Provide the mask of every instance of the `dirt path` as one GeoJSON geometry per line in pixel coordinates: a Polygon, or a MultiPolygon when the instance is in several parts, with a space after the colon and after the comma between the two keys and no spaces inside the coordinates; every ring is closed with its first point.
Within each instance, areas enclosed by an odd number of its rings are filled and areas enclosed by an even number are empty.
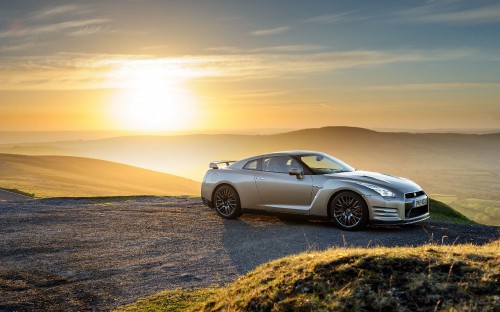
{"type": "Polygon", "coordinates": [[[144,197],[125,200],[51,199],[26,202],[0,202],[0,311],[47,310],[73,310],[110,309],[133,301],[138,298],[167,288],[218,285],[230,282],[262,263],[283,256],[308,250],[321,250],[329,247],[382,245],[386,246],[419,245],[432,241],[447,244],[468,242],[480,244],[499,238],[498,229],[493,227],[463,225],[429,220],[414,226],[369,228],[360,232],[347,232],[339,230],[329,223],[294,219],[283,219],[273,216],[245,215],[239,220],[222,220],[211,210],[201,205],[199,198],[144,197]]]}

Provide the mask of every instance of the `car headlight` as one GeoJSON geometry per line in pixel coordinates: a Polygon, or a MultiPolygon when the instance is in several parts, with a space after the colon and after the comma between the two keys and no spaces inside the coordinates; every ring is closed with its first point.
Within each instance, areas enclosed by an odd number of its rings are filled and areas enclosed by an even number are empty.
{"type": "Polygon", "coordinates": [[[396,197],[396,194],[393,192],[389,190],[372,184],[359,182],[359,184],[364,186],[373,190],[379,194],[383,197],[396,197]]]}

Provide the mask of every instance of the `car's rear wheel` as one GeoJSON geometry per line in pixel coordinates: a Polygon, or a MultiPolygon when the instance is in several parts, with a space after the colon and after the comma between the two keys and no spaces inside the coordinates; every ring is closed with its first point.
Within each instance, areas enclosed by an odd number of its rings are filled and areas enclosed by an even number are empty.
{"type": "Polygon", "coordinates": [[[217,188],[214,194],[214,206],[217,213],[222,217],[228,219],[233,219],[239,217],[241,214],[241,208],[239,196],[236,190],[232,187],[228,185],[224,185],[218,188],[217,188]]]}
{"type": "Polygon", "coordinates": [[[345,230],[358,230],[366,226],[368,219],[368,211],[366,203],[362,197],[354,192],[345,191],[336,195],[332,201],[329,208],[330,216],[337,226],[345,230]]]}

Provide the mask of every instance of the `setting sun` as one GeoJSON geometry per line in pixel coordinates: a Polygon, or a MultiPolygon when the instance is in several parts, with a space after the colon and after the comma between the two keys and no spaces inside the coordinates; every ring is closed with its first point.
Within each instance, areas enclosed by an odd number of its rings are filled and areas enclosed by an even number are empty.
{"type": "Polygon", "coordinates": [[[177,131],[189,128],[194,123],[196,102],[193,95],[184,85],[186,78],[184,69],[167,67],[150,61],[142,61],[136,62],[132,61],[131,64],[125,64],[110,74],[114,80],[120,80],[121,87],[117,92],[112,102],[111,111],[112,118],[123,130],[148,131],[177,131]]]}

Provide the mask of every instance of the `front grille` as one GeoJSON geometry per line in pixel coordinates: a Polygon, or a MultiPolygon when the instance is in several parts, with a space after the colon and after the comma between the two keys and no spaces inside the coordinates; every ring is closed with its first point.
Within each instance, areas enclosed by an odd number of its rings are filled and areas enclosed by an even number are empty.
{"type": "Polygon", "coordinates": [[[419,207],[410,209],[407,213],[407,218],[412,218],[417,217],[421,215],[423,215],[429,212],[429,210],[428,205],[427,205],[419,207]]]}
{"type": "Polygon", "coordinates": [[[413,203],[412,201],[410,202],[405,202],[405,209],[407,215],[408,213],[413,207],[413,203]]]}
{"type": "Polygon", "coordinates": [[[405,198],[414,198],[425,194],[426,193],[422,190],[417,192],[407,193],[405,194],[405,198]]]}

